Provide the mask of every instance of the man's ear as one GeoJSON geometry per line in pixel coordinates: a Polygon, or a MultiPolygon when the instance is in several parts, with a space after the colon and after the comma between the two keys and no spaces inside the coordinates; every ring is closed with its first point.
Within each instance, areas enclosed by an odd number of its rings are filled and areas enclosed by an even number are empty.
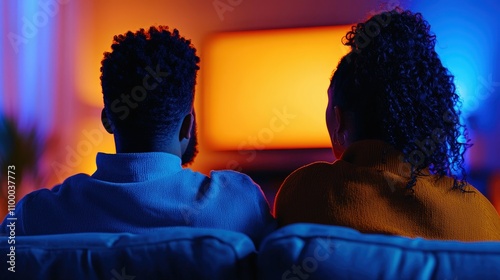
{"type": "Polygon", "coordinates": [[[108,118],[106,114],[104,109],[102,109],[101,114],[101,121],[104,127],[108,133],[113,134],[112,124],[110,120],[108,118]]]}
{"type": "Polygon", "coordinates": [[[191,138],[191,132],[194,120],[194,117],[192,113],[190,113],[184,117],[181,127],[179,135],[179,141],[182,141],[183,139],[187,139],[191,138]]]}
{"type": "Polygon", "coordinates": [[[342,110],[337,106],[334,107],[334,112],[336,121],[334,129],[336,133],[343,131],[345,128],[345,117],[342,110]]]}

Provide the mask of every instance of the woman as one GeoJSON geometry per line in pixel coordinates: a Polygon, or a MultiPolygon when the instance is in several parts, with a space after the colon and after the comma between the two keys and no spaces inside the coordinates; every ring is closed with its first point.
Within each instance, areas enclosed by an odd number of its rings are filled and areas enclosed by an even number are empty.
{"type": "Polygon", "coordinates": [[[319,162],[305,166],[295,171],[283,182],[275,201],[275,214],[281,226],[293,223],[304,222],[337,225],[350,227],[366,233],[378,233],[434,239],[467,241],[500,240],[500,217],[489,201],[477,190],[466,182],[463,165],[465,151],[469,147],[466,130],[460,122],[460,113],[456,108],[458,97],[452,76],[442,64],[434,49],[436,38],[430,32],[430,27],[420,14],[398,9],[377,15],[354,27],[346,35],[344,44],[351,47],[351,52],[341,59],[328,90],[329,101],[326,111],[326,121],[335,156],[338,160],[333,163],[319,162]]]}

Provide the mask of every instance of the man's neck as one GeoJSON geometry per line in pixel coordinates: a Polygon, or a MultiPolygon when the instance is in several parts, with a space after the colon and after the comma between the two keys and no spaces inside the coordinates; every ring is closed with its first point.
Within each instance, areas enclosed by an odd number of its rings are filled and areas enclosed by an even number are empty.
{"type": "Polygon", "coordinates": [[[181,153],[180,148],[170,142],[166,141],[146,141],[143,139],[140,141],[129,141],[131,140],[124,141],[115,137],[115,143],[116,153],[135,153],[158,152],[163,152],[172,154],[181,157],[181,153]]]}

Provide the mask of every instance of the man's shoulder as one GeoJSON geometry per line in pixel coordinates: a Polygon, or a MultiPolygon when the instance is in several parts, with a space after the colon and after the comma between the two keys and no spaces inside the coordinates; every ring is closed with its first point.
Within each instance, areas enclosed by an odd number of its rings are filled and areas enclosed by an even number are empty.
{"type": "Polygon", "coordinates": [[[217,186],[220,190],[224,190],[225,195],[233,195],[244,194],[251,195],[262,196],[262,190],[259,185],[252,180],[248,175],[236,171],[230,170],[220,170],[216,171],[211,171],[209,178],[212,186],[217,186]]]}
{"type": "Polygon", "coordinates": [[[240,184],[256,185],[256,184],[248,175],[232,170],[219,170],[215,171],[211,171],[209,176],[211,180],[220,183],[228,185],[242,185],[240,184]]]}
{"type": "Polygon", "coordinates": [[[72,176],[71,176],[66,179],[61,183],[56,185],[51,188],[47,188],[39,189],[27,194],[23,199],[26,200],[30,200],[49,199],[59,197],[63,194],[68,190],[70,190],[69,186],[75,186],[91,177],[85,174],[77,174],[72,176]]]}

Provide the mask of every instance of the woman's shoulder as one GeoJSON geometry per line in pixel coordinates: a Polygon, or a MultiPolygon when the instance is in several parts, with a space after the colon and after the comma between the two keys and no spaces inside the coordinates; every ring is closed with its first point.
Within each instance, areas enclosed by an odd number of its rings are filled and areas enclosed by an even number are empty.
{"type": "Polygon", "coordinates": [[[296,208],[297,203],[309,205],[313,205],[319,196],[324,196],[323,190],[329,180],[328,177],[330,177],[333,164],[328,162],[313,162],[297,169],[290,174],[288,176],[283,182],[277,193],[274,204],[274,213],[283,219],[283,215],[296,208]]]}
{"type": "Polygon", "coordinates": [[[300,175],[301,176],[315,175],[318,173],[327,172],[331,172],[331,170],[334,165],[333,163],[322,161],[318,161],[303,166],[297,169],[290,174],[290,176],[294,175],[296,176],[300,175]]]}
{"type": "Polygon", "coordinates": [[[322,161],[318,161],[303,166],[297,169],[287,176],[287,177],[281,186],[288,186],[309,184],[318,180],[323,180],[327,177],[332,176],[335,172],[335,163],[326,162],[322,161]]]}

